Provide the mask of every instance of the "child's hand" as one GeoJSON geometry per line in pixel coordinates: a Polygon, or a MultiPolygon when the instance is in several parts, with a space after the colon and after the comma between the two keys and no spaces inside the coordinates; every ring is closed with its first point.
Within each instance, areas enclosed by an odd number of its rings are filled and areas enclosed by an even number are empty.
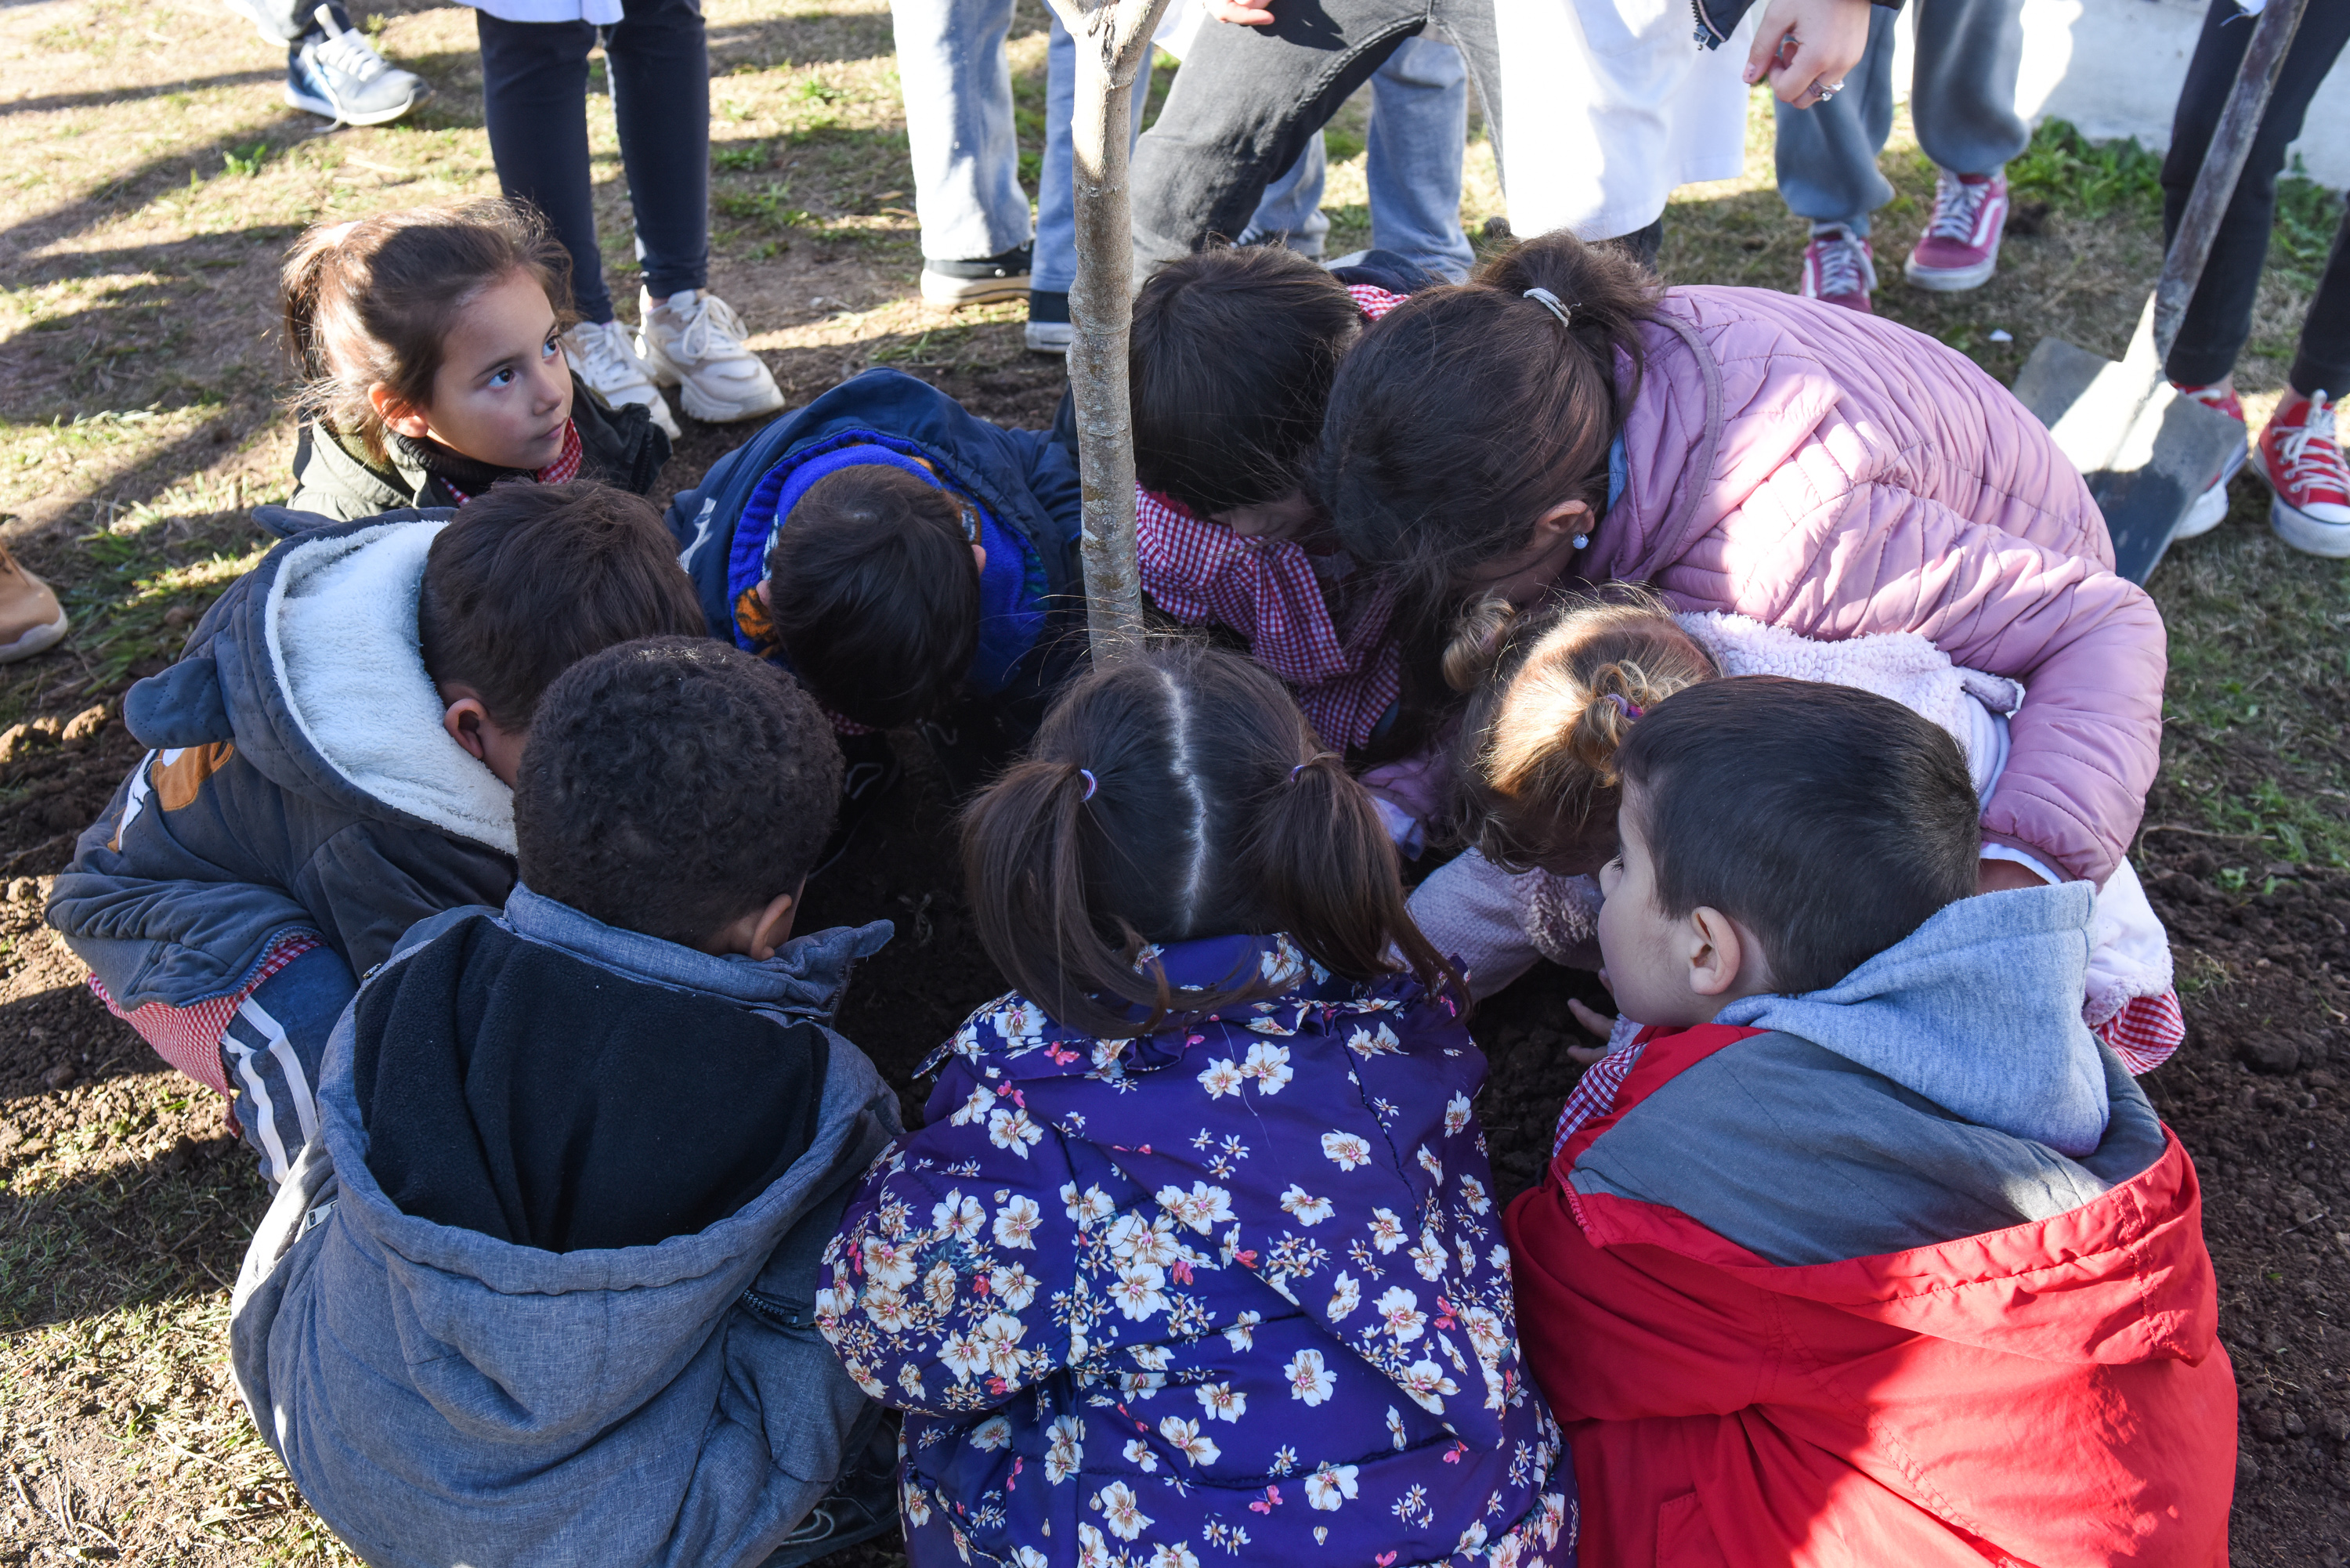
{"type": "Polygon", "coordinates": [[[1568,1007],[1577,1023],[1589,1033],[1599,1037],[1604,1044],[1595,1046],[1570,1044],[1565,1048],[1570,1058],[1581,1065],[1588,1066],[1605,1057],[1609,1053],[1605,1042],[1611,1036],[1617,1021],[1613,1018],[1600,1014],[1578,1000],[1569,999],[1568,1007]]]}
{"type": "Polygon", "coordinates": [[[1274,20],[1272,12],[1262,0],[1200,0],[1210,16],[1218,21],[1248,26],[1264,26],[1274,20]]]}

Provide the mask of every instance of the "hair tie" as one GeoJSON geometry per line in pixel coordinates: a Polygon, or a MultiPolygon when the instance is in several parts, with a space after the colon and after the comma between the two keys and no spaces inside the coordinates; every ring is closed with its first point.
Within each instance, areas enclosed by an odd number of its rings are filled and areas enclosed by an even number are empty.
{"type": "Polygon", "coordinates": [[[1565,327],[1572,328],[1571,311],[1578,306],[1563,304],[1556,295],[1545,288],[1537,286],[1525,290],[1523,296],[1535,301],[1554,315],[1565,327]]]}
{"type": "Polygon", "coordinates": [[[1293,766],[1289,774],[1289,782],[1295,782],[1300,773],[1305,769],[1324,761],[1336,759],[1336,753],[1322,752],[1293,766]]]}
{"type": "Polygon", "coordinates": [[[1616,706],[1627,720],[1636,721],[1643,717],[1645,710],[1630,702],[1628,699],[1618,693],[1604,693],[1604,699],[1616,706]]]}
{"type": "Polygon", "coordinates": [[[1097,781],[1095,775],[1090,770],[1081,767],[1076,770],[1078,775],[1083,779],[1085,786],[1081,800],[1089,801],[1095,794],[1097,788],[1097,781]]]}

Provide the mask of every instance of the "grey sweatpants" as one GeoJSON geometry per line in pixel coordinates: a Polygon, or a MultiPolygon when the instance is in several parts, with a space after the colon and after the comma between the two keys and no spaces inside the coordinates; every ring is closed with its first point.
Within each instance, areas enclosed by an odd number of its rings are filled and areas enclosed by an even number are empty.
{"type": "MultiPolygon", "coordinates": [[[[2022,46],[2022,0],[1909,0],[1917,33],[1910,108],[1920,147],[1936,165],[1960,175],[1994,173],[2027,146],[2031,130],[2013,107],[2022,46]]],[[[1895,12],[1874,8],[1867,50],[1837,96],[1808,110],[1776,103],[1776,173],[1780,192],[1792,213],[1819,224],[1844,223],[1862,236],[1869,233],[1870,214],[1896,194],[1877,166],[1894,118],[1895,12]]]]}

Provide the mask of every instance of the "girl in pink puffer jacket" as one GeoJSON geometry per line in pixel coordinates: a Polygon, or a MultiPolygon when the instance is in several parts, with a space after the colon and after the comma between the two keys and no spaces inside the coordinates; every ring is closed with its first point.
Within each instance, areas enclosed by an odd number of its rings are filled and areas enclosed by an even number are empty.
{"type": "MultiPolygon", "coordinates": [[[[1919,633],[1960,666],[2020,681],[2026,696],[2010,723],[2010,758],[1982,814],[1985,843],[2023,854],[2057,877],[2106,881],[2135,833],[2158,763],[2166,634],[2151,599],[2112,572],[2111,543],[2085,485],[2033,416],[1965,357],[1898,324],[1794,296],[1736,287],[1659,288],[1621,257],[1558,234],[1527,242],[1487,265],[1471,285],[1424,291],[1368,328],[1338,369],[1323,430],[1322,493],[1350,553],[1396,572],[1431,614],[1484,591],[1532,605],[1555,588],[1645,581],[1679,610],[1724,610],[1821,641],[1885,631],[1919,633]]],[[[2017,860],[1986,859],[1986,888],[2035,879],[2017,860]]]]}

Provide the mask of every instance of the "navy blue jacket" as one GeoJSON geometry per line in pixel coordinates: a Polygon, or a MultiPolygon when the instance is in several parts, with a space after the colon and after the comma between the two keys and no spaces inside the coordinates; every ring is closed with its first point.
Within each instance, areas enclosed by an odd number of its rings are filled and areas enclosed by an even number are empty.
{"type": "Polygon", "coordinates": [[[942,483],[974,500],[1022,556],[1024,610],[1041,613],[1041,628],[987,658],[1006,629],[982,626],[982,653],[961,708],[922,726],[942,760],[966,783],[1032,734],[1050,695],[1083,658],[1084,590],[1079,557],[1080,486],[1074,450],[1043,431],[1003,429],[969,413],[950,396],[901,371],[868,369],[777,421],[712,467],[700,486],[677,496],[667,517],[714,637],[742,642],[734,607],[743,592],[764,576],[768,537],[737,536],[746,508],[763,483],[804,462],[849,444],[880,444],[926,463],[942,483]]]}

